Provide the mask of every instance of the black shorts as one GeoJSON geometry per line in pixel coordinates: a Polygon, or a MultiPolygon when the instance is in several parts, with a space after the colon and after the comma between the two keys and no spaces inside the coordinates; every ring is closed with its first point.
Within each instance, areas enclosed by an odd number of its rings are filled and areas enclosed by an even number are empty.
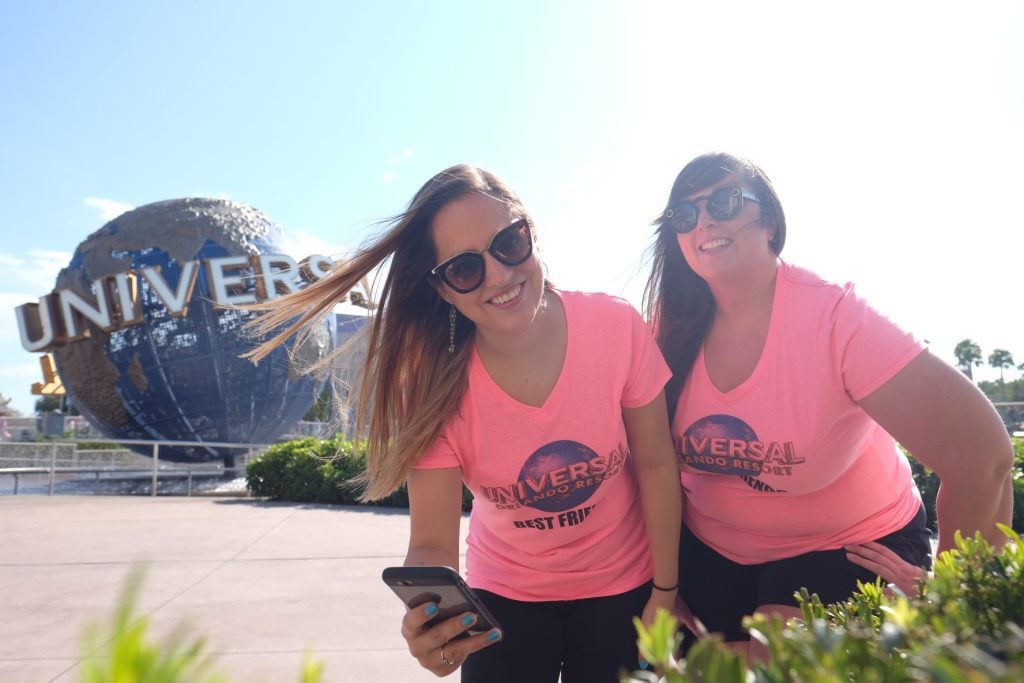
{"type": "Polygon", "coordinates": [[[622,669],[633,671],[638,667],[637,635],[632,619],[641,614],[651,594],[651,582],[619,595],[562,601],[530,602],[514,600],[477,588],[477,594],[503,628],[503,639],[470,655],[461,668],[461,680],[465,683],[558,683],[618,683],[622,669]]]}
{"type": "MultiPolygon", "coordinates": [[[[752,615],[759,606],[770,604],[798,605],[794,595],[802,587],[817,595],[825,605],[844,601],[856,591],[857,582],[871,583],[877,579],[877,575],[849,561],[844,549],[817,551],[767,563],[751,565],[738,564],[722,556],[701,541],[684,526],[680,544],[680,596],[711,633],[721,633],[726,641],[743,641],[749,638],[741,623],[744,616],[752,615]]],[[[910,563],[926,568],[931,568],[930,534],[926,526],[926,512],[922,506],[915,518],[903,528],[876,540],[910,563]]]]}

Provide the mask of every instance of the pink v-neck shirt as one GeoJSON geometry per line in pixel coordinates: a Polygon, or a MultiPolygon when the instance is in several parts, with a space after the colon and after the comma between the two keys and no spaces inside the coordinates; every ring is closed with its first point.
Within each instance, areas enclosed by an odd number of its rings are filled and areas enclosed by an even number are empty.
{"type": "Polygon", "coordinates": [[[657,397],[671,374],[641,317],[629,303],[607,295],[559,291],[569,334],[564,365],[555,386],[541,407],[528,406],[510,397],[492,379],[475,351],[470,362],[468,386],[457,415],[446,425],[441,436],[416,465],[421,468],[461,467],[464,481],[474,495],[467,542],[466,573],[469,585],[521,601],[565,600],[614,595],[635,588],[651,578],[652,566],[635,476],[621,410],[645,406],[657,397]]]}
{"type": "Polygon", "coordinates": [[[709,379],[702,350],[684,388],[672,427],[684,490],[684,521],[696,536],[724,556],[739,563],[754,564],[876,539],[906,526],[922,505],[908,462],[889,435],[855,403],[880,387],[922,352],[923,346],[856,295],[853,286],[828,283],[811,272],[780,262],[771,319],[762,355],[751,376],[739,386],[723,394],[709,379]]]}

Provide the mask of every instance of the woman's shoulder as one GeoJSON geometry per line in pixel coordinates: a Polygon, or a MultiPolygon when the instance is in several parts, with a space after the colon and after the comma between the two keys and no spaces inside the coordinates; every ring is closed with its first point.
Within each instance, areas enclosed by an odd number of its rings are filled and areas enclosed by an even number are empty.
{"type": "Polygon", "coordinates": [[[841,283],[822,276],[815,272],[789,264],[780,264],[780,277],[785,284],[782,300],[788,315],[815,318],[821,316],[831,321],[831,325],[844,325],[852,329],[863,326],[865,319],[885,319],[891,325],[895,325],[885,314],[860,295],[854,283],[850,282],[841,283]]]}
{"type": "Polygon", "coordinates": [[[851,282],[841,283],[806,268],[782,261],[779,267],[779,277],[792,297],[811,298],[826,301],[839,301],[854,291],[854,286],[851,282]]]}
{"type": "Polygon", "coordinates": [[[609,341],[623,339],[630,335],[635,327],[644,325],[641,315],[630,302],[622,298],[601,292],[567,291],[558,292],[565,309],[569,326],[577,331],[573,338],[594,340],[600,339],[609,341]]]}
{"type": "Polygon", "coordinates": [[[624,298],[602,292],[596,292],[572,290],[554,290],[566,304],[581,310],[592,311],[617,311],[624,315],[636,311],[636,307],[624,298]]]}
{"type": "Polygon", "coordinates": [[[838,288],[843,288],[847,285],[840,284],[835,280],[820,274],[818,272],[796,264],[780,260],[779,272],[781,276],[796,284],[815,287],[838,288]]]}

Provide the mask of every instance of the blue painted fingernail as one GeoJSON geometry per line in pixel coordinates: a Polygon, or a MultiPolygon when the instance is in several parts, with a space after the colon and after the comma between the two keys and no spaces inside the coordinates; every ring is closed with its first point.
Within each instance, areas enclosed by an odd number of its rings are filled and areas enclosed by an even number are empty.
{"type": "Polygon", "coordinates": [[[640,658],[639,663],[639,667],[644,670],[646,670],[647,669],[649,665],[647,661],[640,658]]]}
{"type": "Polygon", "coordinates": [[[430,603],[425,607],[426,616],[434,616],[438,612],[438,608],[436,604],[430,603]]]}
{"type": "Polygon", "coordinates": [[[501,637],[501,633],[498,629],[494,629],[487,635],[487,640],[491,642],[497,641],[501,637]]]}
{"type": "Polygon", "coordinates": [[[467,614],[462,618],[462,623],[467,626],[472,625],[476,620],[474,614],[467,614]]]}

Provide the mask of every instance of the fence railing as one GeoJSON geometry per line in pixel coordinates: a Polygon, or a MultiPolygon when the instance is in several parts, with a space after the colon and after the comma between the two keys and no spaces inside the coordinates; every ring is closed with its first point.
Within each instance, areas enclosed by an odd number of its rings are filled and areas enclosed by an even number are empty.
{"type": "MultiPolygon", "coordinates": [[[[0,441],[12,441],[29,442],[41,435],[59,438],[87,439],[92,438],[107,442],[116,441],[112,439],[104,439],[102,433],[92,427],[85,417],[78,415],[64,415],[60,413],[50,412],[35,416],[8,416],[0,417],[0,441]]],[[[300,420],[286,430],[282,438],[287,439],[309,436],[324,438],[332,438],[331,423],[300,420]]]]}
{"type": "Polygon", "coordinates": [[[1,445],[4,452],[21,449],[27,447],[33,449],[36,454],[34,459],[38,462],[40,454],[48,452],[48,461],[42,466],[0,467],[0,474],[14,477],[14,495],[20,491],[20,478],[25,475],[48,475],[48,495],[53,495],[58,474],[93,473],[98,481],[101,474],[116,474],[120,476],[143,473],[150,475],[150,496],[156,496],[160,477],[185,478],[187,482],[187,495],[191,495],[193,478],[220,476],[227,473],[243,471],[256,453],[266,449],[271,444],[252,444],[228,442],[135,440],[105,438],[101,439],[79,439],[75,444],[57,441],[46,443],[27,443],[5,442],[1,445]],[[57,463],[68,461],[67,454],[76,450],[76,443],[116,443],[125,445],[146,446],[151,448],[150,467],[130,466],[113,466],[65,465],[57,463]],[[183,465],[175,464],[161,468],[160,457],[160,447],[193,446],[240,449],[244,452],[238,456],[242,461],[241,466],[228,467],[206,464],[183,465]],[[59,459],[58,454],[66,456],[59,459]]]}
{"type": "Polygon", "coordinates": [[[1024,436],[1024,401],[1001,401],[992,403],[999,413],[1011,434],[1014,436],[1024,436]]]}

